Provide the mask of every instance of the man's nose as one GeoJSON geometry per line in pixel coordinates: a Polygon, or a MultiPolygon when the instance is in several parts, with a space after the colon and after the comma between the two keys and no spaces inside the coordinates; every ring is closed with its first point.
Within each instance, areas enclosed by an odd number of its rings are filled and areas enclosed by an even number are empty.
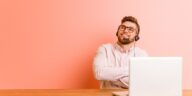
{"type": "Polygon", "coordinates": [[[124,32],[129,33],[129,32],[128,28],[125,28],[124,32]]]}

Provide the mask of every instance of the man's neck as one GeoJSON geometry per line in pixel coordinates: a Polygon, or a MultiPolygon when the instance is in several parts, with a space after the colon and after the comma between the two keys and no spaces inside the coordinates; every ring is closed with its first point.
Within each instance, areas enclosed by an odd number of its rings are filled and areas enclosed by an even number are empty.
{"type": "Polygon", "coordinates": [[[132,46],[134,46],[134,43],[136,42],[132,42],[128,44],[122,44],[119,42],[116,43],[124,50],[127,51],[129,51],[132,46]]]}

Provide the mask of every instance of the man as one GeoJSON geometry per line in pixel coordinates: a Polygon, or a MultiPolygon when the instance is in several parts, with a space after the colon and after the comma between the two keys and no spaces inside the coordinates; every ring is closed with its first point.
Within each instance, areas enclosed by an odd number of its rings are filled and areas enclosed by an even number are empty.
{"type": "Polygon", "coordinates": [[[129,57],[136,57],[143,56],[147,56],[147,53],[143,50],[135,46],[136,41],[140,40],[139,39],[140,26],[139,25],[136,18],[131,16],[125,16],[121,21],[121,25],[119,25],[116,35],[118,39],[118,41],[114,44],[105,44],[99,47],[99,48],[93,62],[94,67],[94,73],[97,80],[101,80],[100,88],[123,88],[127,89],[128,88],[129,72],[129,57]]]}

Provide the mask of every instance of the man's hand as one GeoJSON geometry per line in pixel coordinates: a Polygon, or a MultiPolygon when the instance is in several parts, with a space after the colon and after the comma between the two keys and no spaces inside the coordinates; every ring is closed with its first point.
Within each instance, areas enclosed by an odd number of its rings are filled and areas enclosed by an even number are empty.
{"type": "Polygon", "coordinates": [[[127,76],[120,79],[120,80],[124,85],[128,87],[129,79],[129,77],[127,76]]]}

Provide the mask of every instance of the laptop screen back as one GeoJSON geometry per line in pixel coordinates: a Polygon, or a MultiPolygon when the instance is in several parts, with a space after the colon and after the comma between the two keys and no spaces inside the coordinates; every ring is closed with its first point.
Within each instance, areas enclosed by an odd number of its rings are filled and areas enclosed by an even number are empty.
{"type": "Polygon", "coordinates": [[[129,86],[130,84],[129,91],[129,96],[182,96],[182,58],[180,57],[134,57],[130,58],[130,75],[129,86]]]}

